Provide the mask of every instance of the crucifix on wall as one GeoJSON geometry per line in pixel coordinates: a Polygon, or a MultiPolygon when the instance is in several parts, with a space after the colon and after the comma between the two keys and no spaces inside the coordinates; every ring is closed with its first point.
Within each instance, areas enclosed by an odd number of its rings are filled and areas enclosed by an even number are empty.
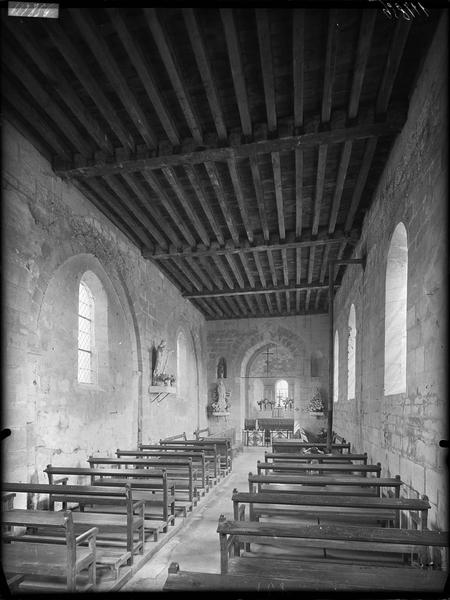
{"type": "Polygon", "coordinates": [[[266,375],[270,374],[269,373],[269,356],[273,355],[273,352],[269,352],[269,346],[266,350],[265,355],[266,353],[266,375]]]}

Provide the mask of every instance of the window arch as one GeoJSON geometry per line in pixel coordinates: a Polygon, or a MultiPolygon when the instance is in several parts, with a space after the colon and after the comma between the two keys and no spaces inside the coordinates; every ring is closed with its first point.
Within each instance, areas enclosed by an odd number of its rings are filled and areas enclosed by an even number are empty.
{"type": "Polygon", "coordinates": [[[187,340],[184,331],[179,331],[177,338],[177,387],[179,396],[182,397],[183,390],[185,390],[186,383],[189,379],[187,359],[187,340]]]}
{"type": "Polygon", "coordinates": [[[385,307],[384,390],[385,395],[402,393],[406,392],[406,366],[407,344],[407,287],[408,265],[408,254],[407,233],[404,224],[400,222],[395,228],[389,248],[387,261],[385,289],[385,307]]]}
{"type": "Polygon", "coordinates": [[[333,401],[336,402],[338,401],[339,393],[339,335],[336,329],[334,339],[334,356],[333,379],[333,401]]]}
{"type": "Polygon", "coordinates": [[[285,406],[283,401],[289,398],[289,386],[287,380],[280,380],[276,382],[275,389],[275,394],[276,406],[285,406]]]}
{"type": "Polygon", "coordinates": [[[356,317],[354,304],[352,304],[349,311],[348,328],[348,350],[347,357],[348,361],[347,382],[347,397],[349,400],[355,398],[356,368],[356,317]]]}
{"type": "Polygon", "coordinates": [[[78,381],[81,383],[95,383],[96,381],[94,366],[94,356],[95,310],[94,297],[89,287],[84,281],[80,281],[79,288],[78,325],[78,381]]]}

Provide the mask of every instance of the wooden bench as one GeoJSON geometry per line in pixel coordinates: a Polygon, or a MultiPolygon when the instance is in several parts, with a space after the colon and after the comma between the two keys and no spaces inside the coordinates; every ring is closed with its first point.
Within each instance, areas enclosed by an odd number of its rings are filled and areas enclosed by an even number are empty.
{"type": "Polygon", "coordinates": [[[178,434],[164,438],[164,441],[170,442],[174,440],[187,440],[187,437],[185,432],[180,433],[182,434],[178,434]]]}
{"type": "Polygon", "coordinates": [[[228,573],[223,575],[203,572],[180,571],[178,563],[171,563],[163,591],[233,591],[239,593],[249,591],[255,596],[264,592],[322,592],[361,593],[365,592],[388,593],[390,598],[401,597],[403,593],[413,594],[442,594],[446,591],[447,572],[399,567],[390,567],[387,573],[386,567],[378,567],[358,565],[340,565],[336,570],[336,565],[322,561],[307,562],[291,561],[274,561],[270,559],[237,557],[229,560],[228,573]]]}
{"type": "MultiPolygon", "coordinates": [[[[97,535],[97,545],[102,544],[107,547],[126,547],[126,560],[132,563],[134,554],[142,553],[144,544],[144,501],[133,498],[131,487],[125,483],[116,488],[84,485],[17,483],[2,483],[3,490],[19,493],[34,494],[44,494],[49,496],[49,512],[53,512],[55,502],[76,504],[81,512],[72,510],[73,518],[73,526],[76,531],[83,531],[88,527],[96,526],[98,530],[97,535]],[[107,510],[107,506],[122,506],[123,514],[110,514],[107,510]],[[86,506],[96,506],[96,515],[84,512],[86,506]]],[[[103,563],[108,559],[103,557],[103,563]]],[[[98,557],[99,564],[102,557],[98,557]]]]}
{"type": "MultiPolygon", "coordinates": [[[[80,478],[88,478],[91,485],[122,487],[125,483],[129,484],[133,492],[133,500],[145,501],[144,516],[144,530],[153,535],[153,540],[157,541],[160,532],[167,532],[168,524],[174,525],[175,517],[175,499],[174,484],[169,485],[166,470],[136,470],[101,469],[74,467],[59,467],[50,465],[43,471],[47,474],[50,485],[55,483],[54,475],[65,475],[80,478]]],[[[63,479],[55,480],[67,484],[68,476],[63,479]]],[[[120,507],[115,507],[116,512],[124,512],[120,507]]],[[[102,507],[103,511],[108,512],[108,508],[102,507]]]]}
{"type": "Polygon", "coordinates": [[[207,468],[208,482],[214,486],[220,479],[221,473],[220,469],[221,463],[221,456],[216,445],[204,444],[178,444],[161,444],[157,445],[139,444],[138,447],[140,451],[167,451],[167,453],[176,453],[191,452],[202,453],[205,455],[205,459],[208,463],[207,468]]]}
{"type": "MultiPolygon", "coordinates": [[[[303,450],[310,450],[314,448],[317,448],[324,451],[327,449],[327,444],[323,442],[313,443],[315,442],[303,442],[300,440],[290,439],[288,440],[280,440],[272,442],[272,452],[276,453],[279,452],[299,452],[303,450]]],[[[342,453],[351,451],[351,444],[346,442],[346,443],[339,444],[333,443],[331,449],[342,453]]]]}
{"type": "Polygon", "coordinates": [[[398,498],[400,494],[400,488],[403,483],[397,474],[395,478],[336,476],[304,475],[281,475],[275,474],[255,475],[250,472],[248,476],[249,488],[249,493],[273,492],[282,491],[288,494],[291,490],[297,493],[305,493],[304,489],[314,490],[306,493],[319,493],[317,487],[321,487],[320,494],[345,494],[354,495],[358,493],[362,494],[366,495],[381,496],[381,492],[383,488],[394,488],[394,495],[398,498]],[[329,491],[333,488],[335,491],[329,491]]]}
{"type": "Polygon", "coordinates": [[[275,462],[289,461],[291,460],[301,462],[307,462],[316,461],[319,463],[347,463],[356,461],[367,465],[367,453],[344,453],[346,454],[338,453],[323,453],[319,454],[311,453],[296,453],[292,452],[274,453],[265,452],[264,456],[265,463],[270,461],[275,462]]]}
{"type": "Polygon", "coordinates": [[[2,524],[10,528],[13,526],[39,528],[59,529],[64,543],[44,543],[27,540],[26,534],[14,536],[8,533],[9,543],[2,543],[2,565],[6,576],[21,575],[35,577],[57,577],[65,579],[65,587],[69,592],[94,590],[96,582],[96,536],[98,532],[98,527],[84,527],[82,532],[76,536],[72,512],[37,511],[22,509],[13,509],[1,513],[2,524]],[[87,581],[81,589],[76,579],[81,575],[86,575],[87,581]]]}
{"type": "Polygon", "coordinates": [[[381,474],[381,462],[374,465],[362,464],[337,464],[325,463],[319,464],[291,461],[287,462],[273,463],[257,461],[257,471],[259,475],[262,471],[287,472],[299,475],[314,472],[320,473],[338,474],[351,474],[358,473],[362,476],[367,476],[368,473],[375,473],[378,478],[381,474]]]}
{"type": "Polygon", "coordinates": [[[362,524],[367,521],[373,520],[387,523],[399,528],[400,522],[400,511],[416,511],[420,513],[420,529],[427,529],[427,517],[430,506],[428,499],[425,495],[420,499],[396,498],[365,496],[328,496],[317,494],[269,493],[256,493],[240,492],[233,490],[232,498],[234,514],[234,520],[242,520],[245,510],[245,505],[249,503],[249,519],[257,521],[264,516],[275,517],[310,519],[318,520],[319,524],[323,519],[355,521],[362,524]]]}
{"type": "Polygon", "coordinates": [[[234,427],[217,432],[211,433],[209,428],[199,429],[195,430],[193,434],[197,440],[201,440],[206,439],[206,440],[215,439],[228,439],[230,443],[231,447],[232,455],[232,459],[239,452],[243,452],[243,445],[241,441],[239,444],[236,441],[236,431],[234,427]],[[201,435],[203,433],[206,435],[201,435]]]}
{"type": "Polygon", "coordinates": [[[102,465],[112,467],[114,466],[123,471],[122,467],[136,469],[165,469],[167,473],[168,481],[175,483],[175,509],[186,517],[187,511],[191,511],[197,502],[198,496],[194,482],[197,482],[198,470],[193,468],[192,459],[179,459],[175,458],[165,459],[125,458],[91,457],[87,459],[91,468],[102,465]]]}
{"type": "Polygon", "coordinates": [[[116,456],[119,458],[127,457],[146,458],[156,458],[160,459],[171,458],[188,458],[192,459],[192,463],[198,468],[200,473],[201,485],[196,487],[198,494],[203,496],[209,489],[209,464],[205,457],[205,452],[177,451],[170,451],[166,449],[154,450],[126,450],[116,449],[116,456]]]}
{"type": "Polygon", "coordinates": [[[326,551],[332,550],[340,552],[335,558],[358,563],[362,561],[368,564],[375,564],[379,559],[376,553],[387,555],[397,554],[404,562],[408,555],[412,565],[417,554],[416,563],[424,566],[431,563],[430,547],[439,547],[443,551],[441,563],[444,570],[448,570],[447,548],[449,539],[448,532],[438,531],[390,528],[332,525],[305,525],[290,523],[265,523],[250,521],[235,521],[227,520],[221,514],[217,530],[219,534],[221,562],[221,573],[228,573],[228,558],[232,551],[235,556],[240,556],[241,546],[245,545],[250,550],[250,543],[262,544],[279,548],[284,548],[287,553],[284,558],[300,560],[309,559],[302,551],[308,548],[321,549],[325,557],[329,556],[326,551]],[[342,551],[350,551],[351,555],[342,557],[342,551]]]}
{"type": "Polygon", "coordinates": [[[160,445],[165,445],[169,444],[174,445],[179,445],[206,446],[204,445],[216,446],[221,459],[221,475],[226,476],[232,469],[232,455],[230,443],[228,439],[214,438],[205,438],[201,440],[190,439],[188,440],[174,440],[170,441],[164,440],[160,440],[160,445]]]}

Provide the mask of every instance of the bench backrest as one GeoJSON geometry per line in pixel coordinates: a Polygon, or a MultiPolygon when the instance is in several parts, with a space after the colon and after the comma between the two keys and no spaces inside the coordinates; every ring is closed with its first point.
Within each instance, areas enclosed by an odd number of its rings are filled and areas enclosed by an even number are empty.
{"type": "Polygon", "coordinates": [[[164,438],[165,439],[160,439],[160,443],[163,441],[167,441],[167,442],[175,440],[186,440],[187,438],[185,431],[180,434],[178,434],[164,438]]]}
{"type": "Polygon", "coordinates": [[[210,427],[208,427],[201,429],[197,428],[193,433],[193,434],[197,440],[199,439],[200,435],[200,434],[204,433],[208,436],[210,435],[209,428],[210,427]]]}

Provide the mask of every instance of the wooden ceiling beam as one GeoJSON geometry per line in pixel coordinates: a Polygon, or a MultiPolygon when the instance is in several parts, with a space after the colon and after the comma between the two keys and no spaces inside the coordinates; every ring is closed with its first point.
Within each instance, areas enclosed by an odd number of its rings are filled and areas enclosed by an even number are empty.
{"type": "Polygon", "coordinates": [[[243,253],[253,253],[262,252],[270,250],[278,250],[317,246],[339,242],[345,240],[349,243],[354,243],[359,239],[360,233],[360,229],[354,229],[345,233],[337,229],[332,235],[328,233],[328,227],[319,227],[318,232],[316,236],[312,236],[310,232],[306,232],[302,235],[300,240],[291,240],[293,236],[289,236],[288,241],[280,242],[277,241],[258,243],[252,246],[244,244],[239,244],[235,245],[232,240],[226,240],[224,245],[219,247],[213,246],[209,248],[196,248],[192,246],[187,246],[183,248],[174,249],[170,249],[169,252],[155,251],[153,258],[156,260],[165,260],[173,258],[175,256],[183,256],[187,255],[196,256],[222,256],[243,253]]]}
{"type": "Polygon", "coordinates": [[[185,85],[182,79],[179,67],[176,62],[173,50],[170,46],[166,35],[160,22],[155,8],[143,8],[144,14],[148,25],[153,36],[154,41],[157,47],[173,87],[179,103],[189,128],[195,141],[202,144],[203,138],[201,124],[195,113],[185,85]]]}
{"type": "Polygon", "coordinates": [[[395,28],[385,66],[382,79],[377,96],[375,110],[377,114],[385,113],[387,110],[395,80],[411,26],[413,20],[398,19],[395,28]]]}
{"type": "Polygon", "coordinates": [[[270,132],[274,132],[277,127],[277,120],[273,66],[271,46],[270,29],[268,15],[266,9],[255,9],[256,21],[259,44],[261,64],[267,119],[268,128],[270,132]]]}
{"type": "Polygon", "coordinates": [[[40,113],[29,101],[25,99],[24,95],[13,82],[3,76],[2,83],[2,94],[10,104],[21,116],[41,137],[48,146],[52,149],[54,154],[60,154],[70,159],[73,154],[68,144],[63,142],[59,133],[55,131],[51,124],[45,121],[45,112],[40,113]]]}
{"type": "Polygon", "coordinates": [[[65,160],[55,160],[55,173],[62,177],[85,177],[100,176],[108,174],[160,169],[166,166],[190,165],[208,162],[222,162],[230,159],[237,160],[249,158],[251,165],[255,165],[256,157],[260,154],[267,154],[271,152],[288,152],[296,149],[311,148],[324,144],[334,144],[343,143],[348,140],[356,140],[395,134],[401,130],[405,116],[403,112],[395,115],[388,112],[388,119],[382,122],[374,122],[369,118],[367,123],[348,127],[331,128],[327,130],[257,141],[230,146],[209,148],[185,152],[174,152],[157,156],[154,152],[143,153],[138,157],[122,157],[118,160],[110,162],[104,160],[95,162],[85,160],[84,164],[75,165],[65,160]]]}
{"type": "Polygon", "coordinates": [[[353,193],[350,208],[347,214],[345,225],[345,231],[349,231],[352,226],[353,222],[361,197],[363,191],[366,184],[368,175],[372,162],[374,156],[377,143],[377,138],[372,138],[367,141],[360,169],[353,193]]]}
{"type": "Polygon", "coordinates": [[[239,178],[236,162],[232,159],[228,159],[227,162],[230,175],[241,215],[242,220],[246,231],[247,237],[250,242],[253,242],[254,237],[252,229],[250,223],[250,221],[239,178]]]}
{"type": "Polygon", "coordinates": [[[202,268],[206,273],[212,282],[216,289],[223,289],[224,286],[223,281],[219,275],[218,277],[218,273],[216,269],[214,269],[210,262],[208,257],[202,257],[198,259],[198,260],[202,268]]]}
{"type": "Polygon", "coordinates": [[[244,302],[243,298],[242,298],[239,296],[237,296],[234,300],[238,305],[240,310],[240,314],[244,316],[247,316],[248,312],[247,307],[244,302]]]}
{"type": "Polygon", "coordinates": [[[256,197],[259,216],[264,239],[267,241],[269,240],[269,230],[266,215],[264,200],[264,195],[258,163],[257,156],[250,156],[250,164],[256,197]]]}
{"type": "Polygon", "coordinates": [[[175,258],[172,262],[178,270],[184,274],[192,284],[199,292],[203,292],[204,288],[201,282],[193,272],[188,264],[180,258],[175,258]]]}
{"type": "Polygon", "coordinates": [[[289,274],[287,256],[287,250],[282,248],[281,252],[283,269],[283,273],[284,285],[288,285],[289,281],[289,274]]]}
{"type": "Polygon", "coordinates": [[[312,228],[312,235],[316,235],[318,231],[320,219],[320,214],[323,196],[324,185],[325,181],[325,176],[328,146],[325,144],[320,146],[319,146],[316,176],[316,183],[314,207],[314,212],[312,228]]]}
{"type": "MultiPolygon", "coordinates": [[[[319,310],[317,311],[311,310],[309,311],[297,311],[294,313],[288,313],[287,311],[283,311],[276,315],[278,317],[303,316],[307,316],[323,314],[327,314],[327,310],[319,310]]],[[[239,319],[262,318],[268,317],[266,313],[259,314],[255,313],[253,314],[241,314],[234,316],[228,318],[234,319],[232,320],[239,319]]],[[[215,320],[222,320],[218,317],[212,318],[207,319],[208,321],[215,320]]]]}
{"type": "Polygon", "coordinates": [[[174,281],[178,281],[178,288],[182,287],[182,292],[186,293],[187,290],[189,294],[193,292],[194,287],[192,283],[188,278],[183,271],[180,270],[176,264],[172,261],[167,261],[164,266],[163,270],[163,274],[170,273],[174,281]]]}
{"type": "Polygon", "coordinates": [[[300,284],[296,284],[292,282],[287,285],[275,285],[263,288],[242,287],[229,290],[223,289],[214,289],[210,291],[190,294],[183,294],[183,296],[188,298],[207,297],[230,297],[246,295],[263,295],[275,293],[291,292],[304,291],[304,290],[309,291],[317,289],[328,289],[328,283],[317,281],[313,282],[300,284]]]}
{"type": "Polygon", "coordinates": [[[239,243],[239,235],[235,225],[233,219],[222,185],[217,167],[213,162],[205,162],[205,167],[213,188],[218,199],[219,203],[221,209],[234,243],[239,243]]]}
{"type": "Polygon", "coordinates": [[[240,252],[239,255],[241,262],[250,285],[250,287],[254,288],[255,286],[255,280],[248,263],[247,257],[244,253],[240,252]]]}
{"type": "Polygon", "coordinates": [[[2,63],[4,68],[14,75],[19,77],[22,84],[27,90],[38,104],[43,112],[47,114],[81,154],[88,156],[93,154],[95,146],[91,140],[86,138],[73,124],[67,116],[66,112],[61,108],[47,92],[21,59],[15,50],[13,52],[9,47],[7,55],[3,47],[2,58],[2,63]]]}
{"type": "Polygon", "coordinates": [[[292,32],[293,46],[293,77],[294,99],[294,124],[296,128],[302,128],[304,121],[304,64],[305,60],[304,47],[304,9],[293,9],[293,28],[292,32]]]}
{"type": "Polygon", "coordinates": [[[226,259],[235,278],[241,288],[244,288],[245,284],[241,274],[236,264],[232,255],[226,255],[225,258],[226,259]]]}
{"type": "Polygon", "coordinates": [[[269,312],[270,316],[274,314],[274,311],[271,296],[270,298],[270,294],[266,294],[264,295],[269,312]]]}
{"type": "Polygon", "coordinates": [[[224,280],[230,289],[234,289],[235,285],[224,265],[221,258],[218,256],[212,256],[212,259],[224,280]]]}
{"type": "Polygon", "coordinates": [[[252,136],[252,124],[250,114],[245,80],[243,68],[241,60],[242,53],[240,47],[232,9],[220,9],[221,17],[224,29],[235,93],[243,132],[245,136],[252,136]]]}
{"type": "Polygon", "coordinates": [[[213,285],[209,277],[205,274],[196,260],[190,257],[185,257],[184,261],[191,269],[196,275],[202,283],[207,289],[211,291],[213,289],[213,285]]]}
{"type": "Polygon", "coordinates": [[[295,227],[296,237],[300,237],[302,230],[302,223],[303,201],[303,150],[299,148],[295,150],[295,187],[296,209],[296,225],[295,227]]]}
{"type": "Polygon", "coordinates": [[[278,314],[281,314],[283,311],[281,304],[281,298],[279,293],[275,293],[275,296],[277,308],[278,314]]]}
{"type": "Polygon", "coordinates": [[[158,141],[156,136],[145,114],[129,86],[107,44],[101,33],[95,23],[89,11],[75,8],[67,8],[74,22],[102,69],[120,100],[124,108],[137,130],[148,147],[153,148],[157,147],[158,141]]]}
{"type": "Polygon", "coordinates": [[[123,178],[139,199],[152,218],[153,222],[158,224],[158,226],[176,248],[183,246],[178,235],[171,226],[158,208],[153,200],[149,197],[149,193],[143,184],[135,177],[129,174],[124,174],[123,178]]]}
{"type": "Polygon", "coordinates": [[[222,110],[220,104],[219,95],[215,84],[211,67],[195,13],[193,8],[184,8],[182,11],[191,44],[197,64],[199,72],[203,82],[209,105],[214,121],[219,139],[226,140],[227,136],[227,132],[222,110]]]}
{"type": "Polygon", "coordinates": [[[280,239],[283,240],[285,239],[285,224],[284,217],[283,190],[281,171],[280,154],[276,152],[271,153],[273,172],[276,203],[278,222],[279,231],[280,239]]]}
{"type": "Polygon", "coordinates": [[[229,299],[227,298],[221,299],[223,298],[217,298],[213,301],[215,301],[221,309],[224,314],[224,318],[233,318],[233,316],[238,313],[235,313],[235,306],[230,304],[229,299]]]}
{"type": "Polygon", "coordinates": [[[253,256],[258,273],[262,287],[266,287],[266,281],[264,272],[261,263],[260,256],[258,252],[254,251],[253,256]]]}
{"type": "Polygon", "coordinates": [[[321,123],[329,123],[331,117],[332,97],[332,93],[336,59],[337,49],[338,19],[338,12],[334,9],[329,10],[327,42],[325,61],[322,100],[321,123]]]}
{"type": "Polygon", "coordinates": [[[191,233],[187,228],[184,222],[184,220],[173,205],[171,201],[159,183],[154,173],[144,170],[142,174],[145,180],[158,197],[167,212],[184,237],[187,243],[191,246],[195,245],[195,240],[191,233]]]}
{"type": "Polygon", "coordinates": [[[199,180],[195,171],[195,167],[190,165],[184,165],[184,169],[193,188],[204,212],[217,239],[218,243],[223,245],[225,242],[223,235],[220,228],[210,207],[209,201],[206,197],[205,192],[199,180]]]}
{"type": "Polygon", "coordinates": [[[201,240],[206,246],[210,246],[210,240],[207,232],[199,218],[196,212],[193,208],[188,196],[182,187],[174,170],[170,167],[166,167],[161,170],[178,198],[184,210],[189,218],[201,240]]]}
{"type": "Polygon", "coordinates": [[[96,180],[92,179],[85,183],[101,198],[101,200],[104,202],[115,212],[131,231],[134,231],[136,235],[140,240],[143,246],[143,250],[152,248],[153,244],[144,228],[141,224],[140,219],[135,214],[130,215],[128,203],[122,201],[109,192],[104,180],[96,180]]]}
{"type": "Polygon", "coordinates": [[[344,145],[341,156],[339,165],[337,178],[334,190],[330,214],[328,230],[331,235],[334,232],[343,191],[348,168],[352,149],[352,141],[347,141],[344,145]]]}
{"type": "Polygon", "coordinates": [[[202,310],[199,308],[203,314],[206,312],[214,318],[223,318],[224,314],[219,307],[215,303],[212,305],[205,301],[199,300],[199,305],[204,308],[202,310]]]}
{"type": "Polygon", "coordinates": [[[121,41],[134,67],[151,102],[169,140],[172,145],[176,146],[180,145],[180,137],[175,124],[170,114],[166,108],[166,103],[159,91],[158,86],[154,78],[146,55],[141,48],[136,42],[129,30],[121,14],[121,9],[113,8],[105,8],[121,41]]]}
{"type": "Polygon", "coordinates": [[[274,287],[277,287],[277,279],[276,270],[273,257],[272,251],[269,247],[269,249],[267,249],[267,254],[269,266],[270,273],[272,278],[272,282],[274,287]]]}
{"type": "Polygon", "coordinates": [[[76,117],[89,135],[93,139],[100,149],[111,155],[113,154],[113,147],[111,141],[106,133],[96,120],[87,112],[85,107],[79,99],[72,86],[57,66],[53,60],[52,61],[43,48],[33,41],[32,36],[28,35],[26,29],[19,27],[13,27],[10,20],[2,21],[2,26],[7,28],[14,37],[18,46],[22,48],[42,73],[46,79],[52,83],[52,90],[57,93],[69,109],[76,117]]]}
{"type": "Polygon", "coordinates": [[[352,85],[348,109],[348,115],[349,119],[355,119],[358,113],[360,97],[370,50],[371,46],[374,27],[377,15],[377,11],[373,10],[362,10],[361,22],[360,26],[358,44],[356,54],[356,58],[353,73],[352,85]]]}
{"type": "Polygon", "coordinates": [[[129,148],[133,152],[135,149],[135,143],[133,138],[122,122],[121,122],[116,109],[110,102],[104,93],[101,87],[86,65],[86,62],[59,23],[52,21],[52,24],[42,23],[47,33],[72,70],[76,73],[78,78],[97,107],[100,112],[125,148],[129,148]]]}
{"type": "Polygon", "coordinates": [[[256,295],[255,298],[257,304],[258,310],[259,308],[259,313],[265,313],[265,311],[263,299],[260,295],[256,295]]]}
{"type": "MultiPolygon", "coordinates": [[[[307,284],[311,284],[313,276],[314,265],[315,259],[315,247],[311,247],[309,255],[308,267],[307,284]]],[[[306,289],[306,294],[305,307],[307,311],[309,308],[310,298],[311,292],[311,288],[306,289]]]]}

